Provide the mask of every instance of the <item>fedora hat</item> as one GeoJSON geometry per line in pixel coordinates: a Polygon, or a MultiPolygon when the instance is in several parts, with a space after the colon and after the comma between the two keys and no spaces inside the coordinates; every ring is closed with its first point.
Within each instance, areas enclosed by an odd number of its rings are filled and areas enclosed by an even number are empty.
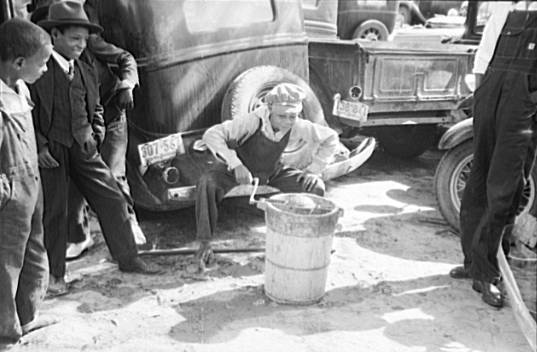
{"type": "Polygon", "coordinates": [[[49,30],[54,27],[69,25],[86,27],[92,33],[99,33],[103,31],[102,27],[89,21],[88,17],[83,8],[82,2],[76,1],[61,1],[52,3],[49,7],[47,18],[37,23],[46,30],[49,30]]]}

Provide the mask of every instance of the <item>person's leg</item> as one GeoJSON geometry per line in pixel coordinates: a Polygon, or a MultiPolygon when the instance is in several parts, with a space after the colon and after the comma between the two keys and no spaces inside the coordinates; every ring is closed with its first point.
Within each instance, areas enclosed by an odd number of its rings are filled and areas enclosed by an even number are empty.
{"type": "Polygon", "coordinates": [[[84,253],[87,249],[93,245],[93,241],[91,237],[89,222],[89,206],[84,198],[80,193],[77,187],[72,183],[70,183],[68,194],[68,221],[69,223],[68,238],[66,253],[66,259],[73,259],[78,257],[84,253]]]}
{"type": "MultiPolygon", "coordinates": [[[[48,256],[51,282],[58,281],[61,286],[64,286],[63,280],[65,273],[65,255],[68,229],[67,206],[68,202],[69,172],[69,152],[68,148],[58,143],[50,141],[49,146],[49,150],[51,154],[58,162],[59,166],[55,168],[40,168],[42,182],[44,205],[43,217],[44,237],[44,241],[48,256]]],[[[49,291],[56,289],[49,285],[49,291]]],[[[65,288],[57,288],[63,292],[65,288]]]]}
{"type": "Polygon", "coordinates": [[[110,169],[128,203],[129,220],[135,237],[136,244],[142,244],[146,243],[146,239],[139,225],[134,208],[134,203],[131,196],[129,186],[126,175],[126,157],[128,141],[128,134],[126,114],[125,110],[118,107],[114,98],[105,108],[105,121],[107,121],[105,138],[101,147],[100,152],[103,159],[110,169]]]}
{"type": "Polygon", "coordinates": [[[97,215],[103,235],[113,258],[120,262],[136,256],[136,249],[132,232],[128,219],[127,204],[123,195],[119,189],[112,174],[97,151],[95,144],[82,148],[76,144],[71,148],[70,159],[71,165],[70,172],[71,178],[97,215]]]}
{"type": "Polygon", "coordinates": [[[474,278],[486,282],[495,282],[499,279],[500,275],[497,259],[497,253],[506,226],[513,222],[521,197],[521,193],[525,180],[525,176],[529,157],[528,152],[533,145],[533,137],[532,133],[533,123],[532,116],[535,112],[535,107],[527,95],[527,87],[519,82],[524,80],[522,75],[510,75],[507,84],[510,89],[500,102],[496,123],[496,141],[490,163],[490,169],[487,179],[487,200],[488,198],[486,221],[478,231],[476,240],[472,248],[472,262],[471,273],[474,278]]]}
{"type": "Polygon", "coordinates": [[[460,216],[461,244],[464,257],[464,268],[450,273],[453,278],[468,278],[472,259],[472,247],[477,229],[484,220],[487,201],[486,182],[490,164],[490,159],[493,151],[495,136],[495,119],[497,106],[489,101],[499,101],[503,79],[503,74],[488,73],[489,77],[475,93],[474,100],[474,152],[470,176],[467,180],[461,202],[460,216]]]}
{"type": "Polygon", "coordinates": [[[303,171],[292,168],[284,168],[277,171],[274,175],[269,178],[269,185],[278,188],[281,192],[294,193],[310,193],[315,194],[320,196],[324,196],[325,190],[325,183],[320,178],[316,185],[310,190],[306,190],[299,178],[303,173],[303,171]]]}
{"type": "Polygon", "coordinates": [[[40,188],[39,197],[31,221],[31,229],[26,248],[24,263],[20,277],[16,298],[17,310],[23,334],[35,329],[47,326],[56,322],[55,318],[49,317],[38,317],[38,309],[41,301],[45,294],[49,279],[47,253],[44,246],[44,242],[42,219],[43,211],[42,194],[40,188]]]}
{"type": "Polygon", "coordinates": [[[196,238],[202,241],[207,241],[211,240],[215,232],[218,216],[218,207],[226,192],[237,185],[233,174],[227,171],[227,166],[219,162],[215,167],[202,174],[196,186],[196,200],[195,204],[196,224],[196,238]]]}
{"type": "Polygon", "coordinates": [[[0,212],[0,343],[16,342],[23,333],[21,325],[34,318],[38,304],[43,296],[47,283],[48,270],[45,252],[42,241],[42,235],[40,205],[39,178],[34,175],[10,175],[12,188],[16,190],[0,212]]]}

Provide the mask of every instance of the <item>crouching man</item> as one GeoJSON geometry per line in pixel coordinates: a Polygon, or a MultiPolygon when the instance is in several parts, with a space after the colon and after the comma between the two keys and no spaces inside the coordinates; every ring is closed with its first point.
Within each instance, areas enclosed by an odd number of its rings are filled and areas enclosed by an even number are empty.
{"type": "Polygon", "coordinates": [[[196,208],[197,238],[201,242],[197,255],[201,268],[206,264],[212,256],[210,241],[213,237],[217,222],[218,206],[227,192],[238,184],[251,184],[254,177],[259,178],[259,184],[273,186],[284,192],[306,192],[324,196],[325,186],[320,174],[335,153],[339,142],[337,133],[328,127],[299,118],[305,94],[301,88],[293,84],[281,83],[274,88],[265,96],[266,104],[253,112],[237,118],[223,122],[208,129],[203,136],[203,141],[218,160],[212,168],[202,175],[197,185],[196,208]],[[286,167],[280,161],[281,155],[288,144],[295,143],[300,139],[307,140],[315,139],[320,141],[319,146],[307,171],[286,167]]]}

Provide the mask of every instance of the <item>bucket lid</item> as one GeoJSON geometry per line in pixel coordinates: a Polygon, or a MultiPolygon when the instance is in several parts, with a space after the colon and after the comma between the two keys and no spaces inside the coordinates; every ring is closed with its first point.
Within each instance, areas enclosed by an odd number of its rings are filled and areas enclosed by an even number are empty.
{"type": "Polygon", "coordinates": [[[282,193],[270,197],[268,203],[273,207],[281,211],[289,212],[300,215],[322,215],[330,213],[336,210],[337,206],[332,201],[316,195],[304,193],[282,193]]]}

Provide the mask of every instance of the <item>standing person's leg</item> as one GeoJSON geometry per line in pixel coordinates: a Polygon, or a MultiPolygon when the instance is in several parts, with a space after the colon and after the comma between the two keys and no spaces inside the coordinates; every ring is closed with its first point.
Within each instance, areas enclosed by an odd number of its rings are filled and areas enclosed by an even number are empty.
{"type": "Polygon", "coordinates": [[[68,189],[70,180],[69,175],[69,152],[68,148],[51,140],[49,144],[49,150],[51,154],[58,162],[60,166],[53,168],[40,168],[42,184],[44,204],[43,221],[45,245],[48,255],[50,274],[50,279],[48,293],[52,295],[62,294],[67,292],[67,287],[64,280],[65,272],[65,259],[66,245],[68,233],[68,220],[67,216],[68,212],[68,189]]]}
{"type": "Polygon", "coordinates": [[[529,99],[526,85],[519,83],[526,80],[526,75],[518,74],[510,74],[506,80],[507,93],[499,103],[496,125],[496,141],[490,164],[490,169],[487,180],[487,197],[488,201],[485,221],[476,234],[477,238],[472,247],[472,260],[471,273],[473,278],[488,283],[495,283],[500,277],[500,273],[497,260],[497,252],[506,226],[513,222],[520,201],[528,166],[529,152],[533,144],[533,137],[532,130],[534,125],[533,116],[536,110],[535,104],[529,99]]]}
{"type": "Polygon", "coordinates": [[[91,236],[89,222],[89,206],[74,183],[70,183],[68,194],[68,219],[69,223],[68,238],[68,242],[66,252],[66,259],[72,259],[77,258],[93,245],[93,241],[91,236]]]}
{"type": "Polygon", "coordinates": [[[42,241],[41,207],[40,180],[36,175],[18,174],[9,176],[12,189],[16,189],[4,205],[0,212],[0,282],[2,286],[0,290],[0,344],[4,343],[15,342],[22,336],[23,330],[21,326],[34,319],[38,306],[45,292],[48,276],[48,267],[46,259],[46,254],[42,241]]]}
{"type": "Polygon", "coordinates": [[[136,244],[143,244],[147,242],[144,234],[139,225],[134,209],[134,203],[131,196],[126,174],[126,157],[128,141],[128,132],[126,114],[126,110],[118,108],[116,97],[109,102],[105,108],[105,121],[107,121],[105,138],[100,150],[101,155],[104,161],[109,167],[128,203],[129,220],[135,237],[136,244]]]}
{"type": "Polygon", "coordinates": [[[489,169],[490,159],[493,152],[495,136],[495,118],[497,105],[489,102],[494,101],[499,101],[503,80],[503,74],[489,72],[480,87],[474,94],[474,119],[473,123],[474,137],[474,152],[470,176],[466,182],[461,204],[460,214],[461,244],[464,257],[464,266],[454,268],[449,275],[454,278],[470,278],[469,271],[472,261],[472,246],[476,231],[484,219],[487,201],[486,182],[489,169]]]}
{"type": "Polygon", "coordinates": [[[38,317],[38,309],[45,294],[48,283],[49,276],[47,254],[44,244],[44,234],[42,221],[43,213],[43,203],[41,186],[39,192],[38,200],[31,221],[31,229],[26,248],[24,263],[19,280],[19,286],[17,291],[16,300],[18,314],[23,334],[56,323],[56,319],[52,317],[38,317]]]}
{"type": "Polygon", "coordinates": [[[114,259],[119,260],[136,255],[136,249],[128,221],[127,206],[125,200],[114,179],[109,169],[106,165],[97,151],[96,146],[93,142],[88,142],[93,144],[83,149],[79,145],[74,145],[71,149],[71,163],[70,174],[72,179],[97,215],[103,235],[114,259]]]}
{"type": "Polygon", "coordinates": [[[269,185],[278,188],[281,192],[298,193],[310,193],[315,194],[320,196],[324,196],[325,190],[325,186],[324,182],[320,178],[318,182],[311,190],[307,191],[303,185],[299,180],[299,177],[304,173],[300,170],[285,167],[279,170],[272,176],[269,179],[269,185]]]}

